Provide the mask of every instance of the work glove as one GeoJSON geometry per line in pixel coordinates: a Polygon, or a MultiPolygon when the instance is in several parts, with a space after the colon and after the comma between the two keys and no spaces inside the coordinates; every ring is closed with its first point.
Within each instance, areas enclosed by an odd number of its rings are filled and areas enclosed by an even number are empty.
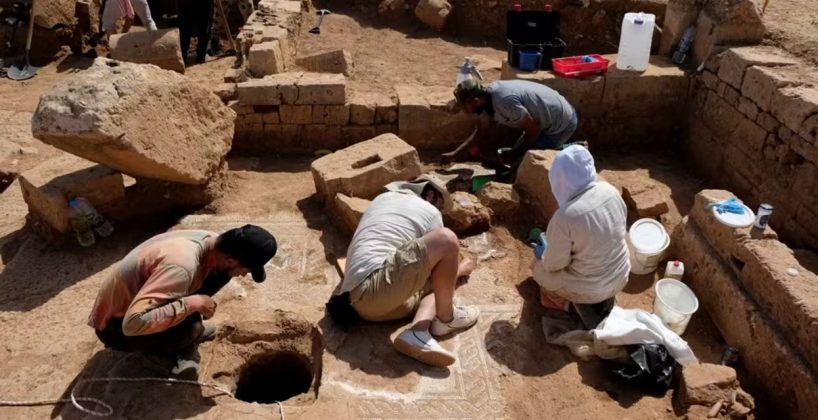
{"type": "Polygon", "coordinates": [[[535,258],[540,260],[547,247],[547,242],[545,237],[545,233],[541,233],[536,244],[535,243],[534,252],[535,258]]]}

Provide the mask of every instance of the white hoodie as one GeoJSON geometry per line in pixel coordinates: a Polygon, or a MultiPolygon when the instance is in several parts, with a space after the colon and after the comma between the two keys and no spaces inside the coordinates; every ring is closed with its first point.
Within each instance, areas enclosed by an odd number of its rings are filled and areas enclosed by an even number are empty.
{"type": "Polygon", "coordinates": [[[560,207],[549,222],[546,235],[548,245],[540,260],[533,264],[533,277],[544,289],[557,294],[575,303],[584,304],[598,303],[616,295],[626,285],[630,269],[629,254],[625,238],[627,230],[627,209],[618,191],[607,182],[596,182],[597,176],[592,155],[583,147],[577,145],[566,148],[557,155],[548,176],[552,191],[560,207]]]}

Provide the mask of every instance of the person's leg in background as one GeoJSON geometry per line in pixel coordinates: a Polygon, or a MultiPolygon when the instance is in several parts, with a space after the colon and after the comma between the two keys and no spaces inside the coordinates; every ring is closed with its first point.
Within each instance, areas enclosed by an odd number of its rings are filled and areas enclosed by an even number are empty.
{"type": "Polygon", "coordinates": [[[189,64],[188,58],[192,33],[192,27],[195,16],[194,14],[197,2],[196,0],[177,0],[177,10],[180,35],[180,44],[183,58],[186,65],[189,64]]]}
{"type": "Polygon", "coordinates": [[[109,41],[110,35],[116,31],[117,21],[122,17],[121,0],[106,0],[104,4],[101,21],[101,30],[105,35],[105,40],[109,41]]]}
{"type": "Polygon", "coordinates": [[[156,24],[152,17],[151,11],[147,0],[130,0],[133,8],[134,13],[139,17],[142,23],[147,30],[153,31],[157,30],[156,24]]]}
{"type": "Polygon", "coordinates": [[[211,37],[212,22],[214,1],[212,0],[200,0],[198,5],[196,29],[197,45],[197,50],[196,59],[197,63],[205,63],[207,52],[211,37]]]}

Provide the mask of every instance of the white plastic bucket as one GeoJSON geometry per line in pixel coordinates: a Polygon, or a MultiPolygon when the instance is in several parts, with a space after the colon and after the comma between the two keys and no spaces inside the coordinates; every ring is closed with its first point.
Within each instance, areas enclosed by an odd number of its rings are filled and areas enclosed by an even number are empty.
{"type": "Polygon", "coordinates": [[[656,270],[670,244],[670,238],[663,226],[658,222],[652,219],[646,218],[635,221],[629,230],[627,237],[627,241],[629,248],[631,267],[631,273],[639,275],[649,274],[656,270]]]}
{"type": "Polygon", "coordinates": [[[691,289],[683,283],[674,279],[666,278],[658,281],[655,286],[654,313],[673,331],[680,335],[683,334],[693,314],[697,311],[699,304],[697,298],[691,289]]]}

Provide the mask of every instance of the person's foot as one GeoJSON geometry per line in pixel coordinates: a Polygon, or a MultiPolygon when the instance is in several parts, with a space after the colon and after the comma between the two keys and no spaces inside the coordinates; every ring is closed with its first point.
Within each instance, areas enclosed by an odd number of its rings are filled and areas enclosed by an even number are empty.
{"type": "Polygon", "coordinates": [[[205,321],[202,323],[204,328],[203,333],[198,342],[203,342],[210,341],[216,338],[219,331],[219,326],[212,322],[205,321]]]}
{"type": "Polygon", "coordinates": [[[456,360],[453,354],[445,349],[426,331],[417,331],[409,329],[400,333],[393,343],[396,350],[401,353],[429,365],[439,367],[444,367],[453,364],[456,360]]]}
{"type": "Polygon", "coordinates": [[[194,378],[198,377],[199,371],[199,364],[197,361],[190,359],[186,357],[179,356],[177,359],[176,364],[171,370],[171,374],[181,377],[189,377],[194,378]]]}
{"type": "Polygon", "coordinates": [[[453,310],[453,319],[448,322],[444,322],[435,316],[430,329],[431,334],[438,337],[447,335],[458,331],[462,331],[471,327],[477,322],[480,313],[478,309],[474,307],[462,306],[455,306],[453,310]]]}

